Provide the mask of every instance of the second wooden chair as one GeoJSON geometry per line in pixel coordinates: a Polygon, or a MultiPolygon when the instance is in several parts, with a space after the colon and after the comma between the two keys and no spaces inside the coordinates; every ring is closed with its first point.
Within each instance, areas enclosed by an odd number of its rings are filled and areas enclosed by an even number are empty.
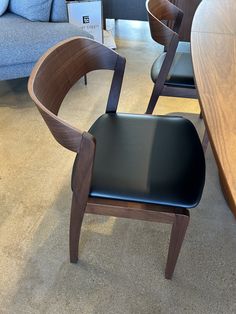
{"type": "Polygon", "coordinates": [[[151,77],[154,83],[152,94],[148,105],[146,113],[151,114],[156,106],[159,96],[168,96],[190,98],[197,98],[197,94],[194,81],[191,55],[190,51],[176,51],[179,43],[179,32],[183,16],[183,12],[173,4],[166,0],[146,0],[146,11],[147,9],[151,35],[154,41],[164,46],[164,50],[154,62],[151,71],[151,77]],[[174,26],[171,28],[167,26],[167,22],[174,26]]]}

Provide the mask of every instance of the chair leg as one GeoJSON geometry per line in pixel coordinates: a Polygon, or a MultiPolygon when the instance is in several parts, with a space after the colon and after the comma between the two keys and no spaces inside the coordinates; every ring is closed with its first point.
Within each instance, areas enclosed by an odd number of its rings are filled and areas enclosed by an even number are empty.
{"type": "Polygon", "coordinates": [[[78,251],[80,235],[81,227],[87,203],[90,187],[92,172],[93,163],[95,151],[95,142],[92,135],[88,133],[84,132],[82,136],[82,140],[80,145],[79,152],[73,168],[72,179],[72,186],[73,194],[71,207],[70,226],[69,238],[70,256],[70,261],[75,264],[78,260],[78,251]]]}
{"type": "Polygon", "coordinates": [[[205,130],[202,142],[202,145],[204,153],[206,153],[207,148],[208,146],[209,140],[207,131],[205,130]]]}
{"type": "Polygon", "coordinates": [[[71,207],[70,228],[69,237],[70,257],[70,262],[73,263],[77,263],[78,259],[79,242],[82,223],[83,221],[84,214],[86,207],[86,203],[82,202],[81,201],[77,193],[74,192],[73,194],[71,207]]]}
{"type": "Polygon", "coordinates": [[[171,279],[175,268],[180,251],[185,235],[188,226],[189,220],[189,213],[188,211],[188,215],[178,214],[175,215],[175,220],[172,226],[169,249],[166,267],[165,272],[165,278],[167,279],[171,279]]]}
{"type": "Polygon", "coordinates": [[[107,18],[103,17],[103,29],[106,30],[106,19],[107,18]]]}
{"type": "Polygon", "coordinates": [[[147,109],[145,113],[148,114],[152,114],[156,105],[157,102],[161,93],[161,91],[163,87],[162,88],[158,87],[160,86],[159,81],[158,83],[156,82],[153,88],[152,94],[150,99],[149,102],[147,109]]]}
{"type": "Polygon", "coordinates": [[[85,73],[84,78],[84,84],[87,85],[87,75],[85,73]]]}

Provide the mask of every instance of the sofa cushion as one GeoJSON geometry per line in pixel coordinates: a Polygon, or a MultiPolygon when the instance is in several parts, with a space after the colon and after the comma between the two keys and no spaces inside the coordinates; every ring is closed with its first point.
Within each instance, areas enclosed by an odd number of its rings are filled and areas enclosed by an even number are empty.
{"type": "Polygon", "coordinates": [[[53,0],[52,5],[51,12],[50,21],[55,22],[68,22],[68,19],[67,8],[65,0],[53,0]]]}
{"type": "Polygon", "coordinates": [[[9,0],[1,0],[0,3],[0,16],[5,13],[6,10],[8,6],[9,2],[9,0]]]}
{"type": "Polygon", "coordinates": [[[9,11],[16,14],[26,18],[32,21],[49,21],[51,9],[52,0],[10,0],[9,7],[9,11]]]}
{"type": "Polygon", "coordinates": [[[35,63],[30,62],[32,63],[24,63],[15,65],[5,66],[0,66],[0,80],[7,80],[20,78],[27,77],[30,75],[35,64],[35,63]]]}
{"type": "Polygon", "coordinates": [[[1,54],[0,62],[0,66],[2,66],[32,62],[36,62],[42,54],[48,50],[51,47],[60,41],[75,36],[93,37],[86,32],[81,30],[76,26],[69,23],[33,22],[11,13],[5,13],[0,19],[0,56],[1,54]]]}

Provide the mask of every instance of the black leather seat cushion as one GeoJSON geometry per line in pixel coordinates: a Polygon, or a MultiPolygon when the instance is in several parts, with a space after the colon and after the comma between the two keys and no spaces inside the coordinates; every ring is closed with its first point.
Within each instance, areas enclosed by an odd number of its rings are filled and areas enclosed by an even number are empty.
{"type": "Polygon", "coordinates": [[[196,206],[200,200],[205,180],[205,161],[204,156],[199,138],[195,129],[191,122],[181,117],[121,114],[104,114],[96,121],[89,131],[96,139],[96,150],[90,196],[107,198],[177,206],[190,208],[196,206]]]}
{"type": "MultiPolygon", "coordinates": [[[[191,54],[187,52],[176,52],[172,65],[166,80],[165,84],[168,85],[179,87],[195,88],[194,80],[193,75],[193,68],[192,63],[191,54]]],[[[154,83],[156,81],[163,63],[166,56],[166,53],[162,53],[155,61],[153,64],[151,71],[151,77],[154,83]]]]}

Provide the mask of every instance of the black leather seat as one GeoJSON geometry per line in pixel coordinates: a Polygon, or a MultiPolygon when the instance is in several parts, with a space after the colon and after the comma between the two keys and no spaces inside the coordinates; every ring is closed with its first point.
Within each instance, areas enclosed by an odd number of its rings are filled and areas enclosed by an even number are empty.
{"type": "MultiPolygon", "coordinates": [[[[165,83],[165,85],[169,85],[177,87],[182,87],[191,88],[195,89],[195,87],[193,75],[193,70],[191,54],[186,52],[176,52],[174,59],[167,77],[165,83]]],[[[151,77],[154,83],[155,83],[159,75],[161,68],[166,56],[166,53],[162,53],[155,61],[153,64],[151,71],[151,77]]]]}
{"type": "Polygon", "coordinates": [[[183,207],[195,207],[200,200],[205,178],[205,163],[201,145],[196,131],[193,125],[187,120],[181,117],[140,115],[116,114],[104,114],[96,121],[89,131],[96,139],[96,150],[90,194],[90,196],[114,199],[118,199],[183,207]]]}

